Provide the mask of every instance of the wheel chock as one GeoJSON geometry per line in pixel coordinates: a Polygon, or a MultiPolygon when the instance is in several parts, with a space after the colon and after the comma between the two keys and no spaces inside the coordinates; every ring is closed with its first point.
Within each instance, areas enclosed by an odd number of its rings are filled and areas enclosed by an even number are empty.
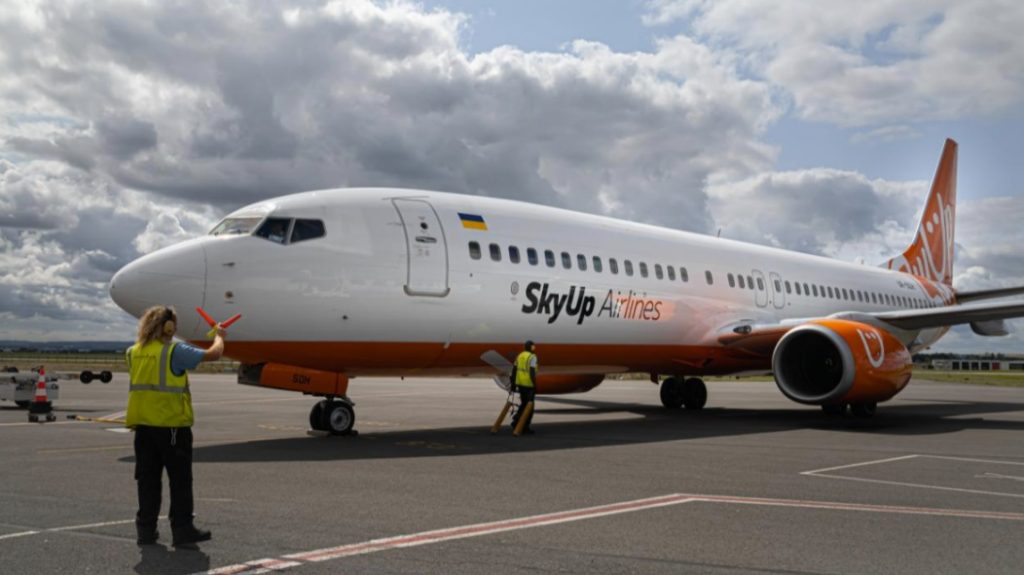
{"type": "Polygon", "coordinates": [[[491,428],[490,432],[492,435],[498,432],[507,415],[513,404],[512,401],[507,401],[505,404],[498,417],[491,428]]]}

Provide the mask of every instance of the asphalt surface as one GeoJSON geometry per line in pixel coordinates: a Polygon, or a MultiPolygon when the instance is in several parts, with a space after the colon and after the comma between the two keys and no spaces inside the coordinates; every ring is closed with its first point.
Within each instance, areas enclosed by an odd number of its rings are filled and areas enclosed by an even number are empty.
{"type": "Polygon", "coordinates": [[[100,419],[124,410],[127,376],[118,373],[111,384],[63,382],[57,423],[28,425],[25,411],[0,403],[0,570],[4,573],[194,573],[259,561],[297,573],[749,573],[1021,573],[1024,554],[1024,390],[916,382],[870,420],[826,416],[816,409],[789,403],[770,382],[711,382],[704,412],[666,411],[660,406],[656,387],[645,381],[608,381],[588,394],[539,399],[535,435],[514,438],[507,426],[495,437],[488,430],[506,398],[491,382],[477,379],[355,379],[349,388],[356,405],[358,437],[314,437],[306,434],[312,397],[236,385],[232,376],[200,375],[192,379],[197,424],[194,468],[197,524],[212,530],[215,538],[196,549],[172,549],[167,521],[161,521],[161,546],[135,546],[132,436],[110,422],[68,422],[67,414],[100,419]]]}

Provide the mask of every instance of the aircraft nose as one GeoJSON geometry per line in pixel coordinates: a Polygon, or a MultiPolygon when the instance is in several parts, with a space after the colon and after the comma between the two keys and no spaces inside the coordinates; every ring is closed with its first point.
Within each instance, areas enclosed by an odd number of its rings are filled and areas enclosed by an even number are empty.
{"type": "Polygon", "coordinates": [[[194,330],[192,317],[197,325],[199,317],[186,311],[203,305],[205,296],[206,270],[206,255],[201,238],[165,248],[142,257],[130,263],[116,273],[110,282],[110,296],[117,305],[135,317],[140,317],[146,308],[156,305],[174,306],[178,310],[179,320],[179,331],[184,337],[194,330]]]}

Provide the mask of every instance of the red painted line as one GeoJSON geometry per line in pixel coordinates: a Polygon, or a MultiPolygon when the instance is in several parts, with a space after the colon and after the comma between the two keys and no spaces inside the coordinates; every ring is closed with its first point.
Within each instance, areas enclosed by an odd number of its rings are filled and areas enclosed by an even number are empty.
{"type": "Polygon", "coordinates": [[[804,500],[757,498],[718,496],[691,495],[691,500],[722,503],[819,509],[869,512],[958,517],[1019,521],[1024,521],[1024,513],[966,510],[862,504],[804,500]]]}
{"type": "Polygon", "coordinates": [[[693,502],[784,507],[795,508],[937,516],[999,520],[1024,521],[1024,513],[998,512],[917,507],[877,505],[824,501],[687,494],[673,494],[663,496],[553,513],[435,530],[384,538],[288,555],[218,568],[204,573],[208,575],[238,575],[281,570],[311,562],[318,562],[400,548],[405,548],[465,538],[600,517],[693,502]]]}
{"type": "Polygon", "coordinates": [[[575,510],[445,529],[375,540],[309,552],[283,556],[286,558],[314,562],[391,549],[409,547],[450,540],[585,519],[683,503],[690,500],[689,496],[670,495],[665,496],[575,510]]]}

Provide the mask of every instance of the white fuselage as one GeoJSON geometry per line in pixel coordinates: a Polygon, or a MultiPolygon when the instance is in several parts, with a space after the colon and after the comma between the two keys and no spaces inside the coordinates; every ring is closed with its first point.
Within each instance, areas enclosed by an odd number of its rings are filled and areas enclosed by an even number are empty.
{"type": "MultiPolygon", "coordinates": [[[[324,222],[324,237],[284,245],[255,235],[206,236],[149,255],[127,266],[113,279],[111,293],[120,306],[136,315],[151,304],[173,304],[180,310],[182,337],[200,340],[206,326],[189,310],[200,305],[218,319],[241,313],[244,318],[229,331],[228,354],[248,362],[270,361],[357,374],[413,373],[486,373],[490,369],[478,356],[490,348],[508,354],[528,338],[537,342],[546,368],[578,373],[631,371],[713,373],[769,369],[769,359],[731,354],[717,342],[723,331],[740,324],[773,324],[846,312],[872,312],[944,305],[952,301],[952,290],[912,275],[793,252],[514,201],[446,193],[393,189],[341,189],[294,194],[244,208],[227,217],[303,218],[324,222]],[[471,242],[479,246],[479,259],[471,255],[471,242]],[[510,260],[510,247],[518,251],[519,262],[510,260]],[[549,265],[545,251],[553,252],[554,265],[549,265]],[[536,250],[536,263],[530,262],[530,250],[536,250]]],[[[937,328],[909,337],[911,352],[930,344],[946,330],[937,328]]]]}

